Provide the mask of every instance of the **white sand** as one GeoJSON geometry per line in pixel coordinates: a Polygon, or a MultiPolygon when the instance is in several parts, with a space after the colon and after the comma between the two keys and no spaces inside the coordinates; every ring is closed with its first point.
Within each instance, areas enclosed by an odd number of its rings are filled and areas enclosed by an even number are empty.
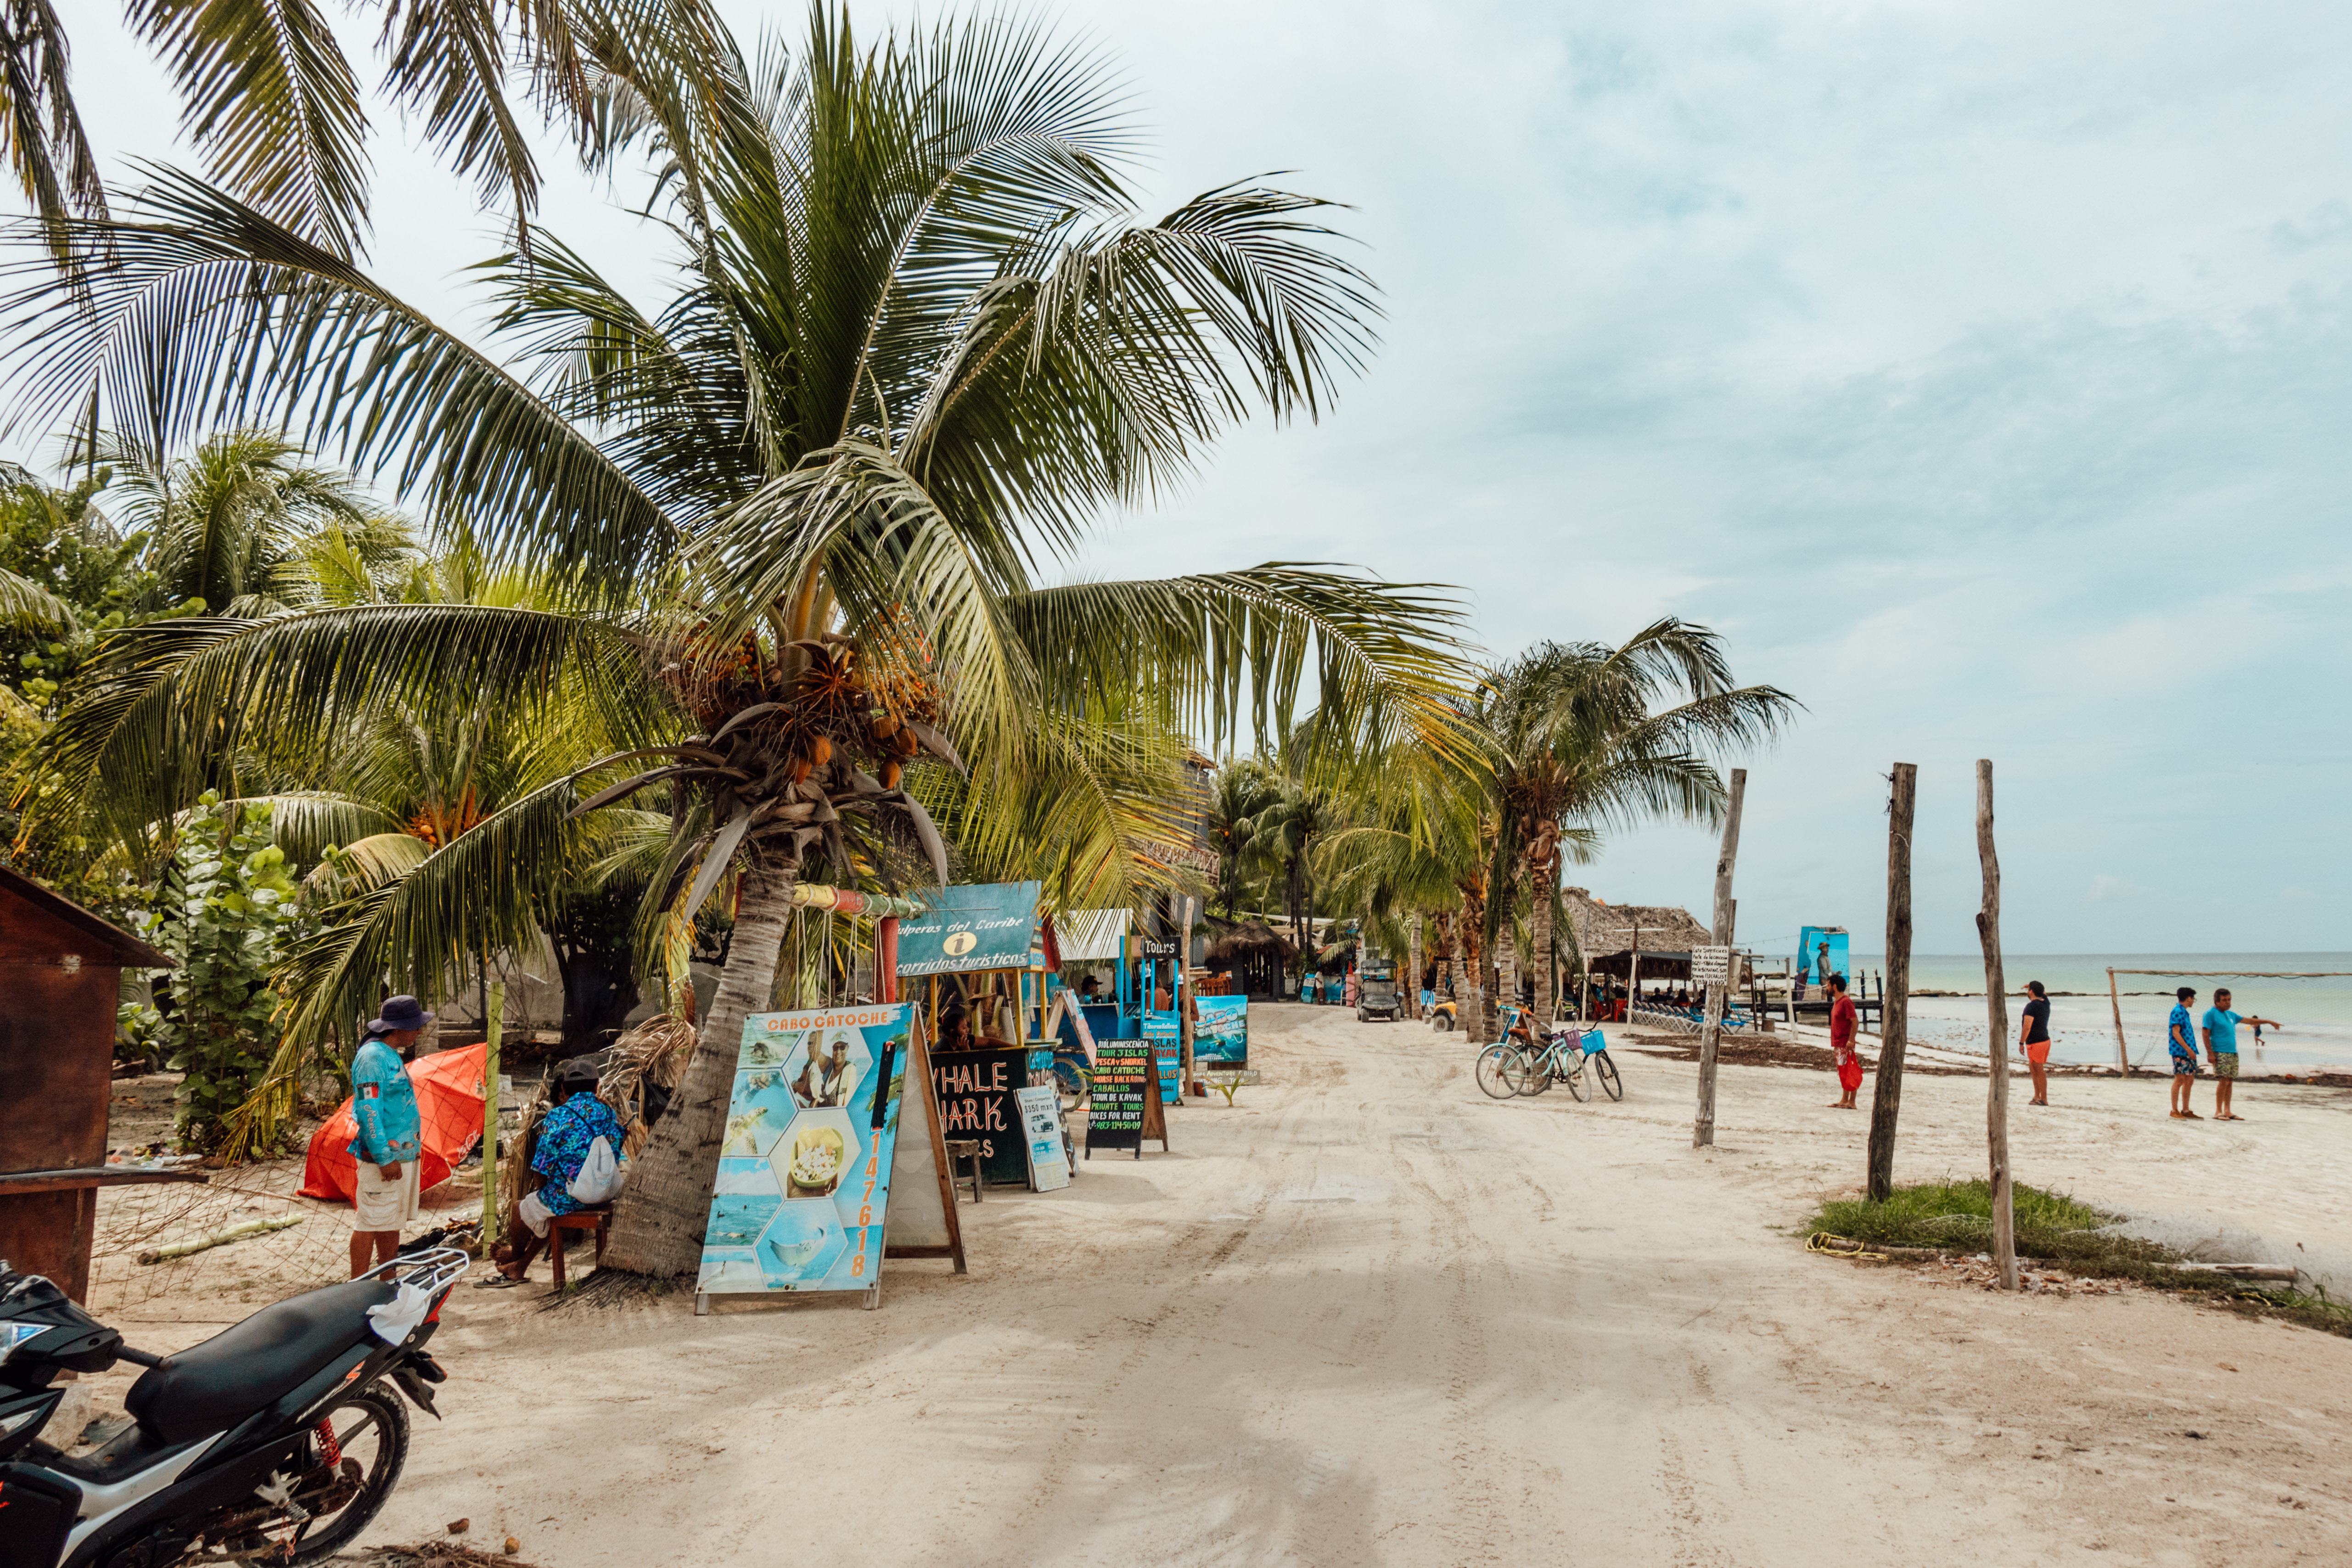
{"type": "MultiPolygon", "coordinates": [[[[1689,1149],[1694,1068],[1621,1050],[1625,1102],[1489,1101],[1471,1083],[1469,1047],[1412,1025],[1360,1025],[1340,1009],[1257,1009],[1252,1049],[1265,1084],[1175,1113],[1173,1153],[1093,1161],[1059,1194],[999,1193],[963,1211],[973,1273],[893,1265],[878,1312],[835,1302],[745,1302],[697,1321],[683,1296],[625,1311],[536,1313],[539,1290],[458,1293],[436,1348],[451,1370],[442,1425],[420,1418],[406,1480],[369,1540],[421,1540],[469,1515],[475,1542],[520,1535],[527,1560],[554,1568],[813,1563],[1055,1563],[2196,1564],[2344,1561],[2352,1527],[2352,1342],[2139,1293],[2013,1298],[1807,1256],[1790,1232],[1818,1197],[1858,1180],[1866,1114],[1830,1112],[1828,1074],[1727,1068],[1717,1151],[1689,1149]]],[[[2093,1200],[2256,1227],[2275,1243],[2352,1250],[2347,1093],[2247,1085],[2242,1125],[2171,1123],[2158,1080],[2059,1082],[2054,1108],[2017,1110],[2018,1172],[2093,1200]]],[[[1906,1086],[1902,1176],[1981,1169],[1983,1079],[1915,1078],[1906,1086]]]]}

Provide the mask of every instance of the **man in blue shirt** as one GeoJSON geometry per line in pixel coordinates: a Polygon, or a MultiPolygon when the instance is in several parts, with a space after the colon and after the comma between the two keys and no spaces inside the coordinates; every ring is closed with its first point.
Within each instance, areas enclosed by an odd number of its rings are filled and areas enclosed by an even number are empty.
{"type": "Polygon", "coordinates": [[[2189,1106],[2198,1068],[2198,1060],[2194,1023],[2189,1008],[2198,995],[2194,988],[2183,986],[2178,989],[2176,1005],[2171,1011],[2168,1026],[2167,1040],[2172,1070],[2170,1115],[2174,1119],[2199,1119],[2189,1106]]]}
{"type": "Polygon", "coordinates": [[[392,1261],[399,1246],[402,1226],[419,1213],[421,1126],[415,1094],[404,1060],[432,1017],[412,995],[388,998],[376,1019],[371,1020],[351,1068],[357,1136],[347,1147],[355,1159],[354,1229],[350,1245],[352,1275],[355,1279],[392,1261]]]}
{"type": "Polygon", "coordinates": [[[2241,1022],[2252,1024],[2259,1030],[2262,1026],[2279,1027],[2275,1021],[2238,1015],[2231,1010],[2231,994],[2227,988],[2216,990],[2213,1005],[2204,1013],[2201,1022],[2205,1042],[2217,1076],[2216,1120],[2243,1121],[2231,1110],[2233,1085],[2239,1071],[2235,1027],[2241,1022]]]}

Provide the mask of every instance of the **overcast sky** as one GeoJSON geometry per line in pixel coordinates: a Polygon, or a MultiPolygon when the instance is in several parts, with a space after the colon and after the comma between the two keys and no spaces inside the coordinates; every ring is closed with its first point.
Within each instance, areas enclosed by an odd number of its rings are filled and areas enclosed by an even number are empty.
{"type": "MultiPolygon", "coordinates": [[[[1342,201],[1388,311],[1377,360],[1319,427],[1240,431],[1191,491],[1144,515],[1107,518],[1086,572],[1150,576],[1279,559],[1352,560],[1389,577],[1463,584],[1479,641],[1498,656],[1541,638],[1615,640],[1667,614],[1720,629],[1742,679],[1781,685],[1809,707],[1789,741],[1752,759],[1738,889],[1742,942],[1785,952],[1801,922],[1848,925],[1858,952],[1881,944],[1888,763],[1919,763],[1918,949],[1973,949],[1972,760],[1997,762],[2006,947],[2038,953],[2352,949],[2347,482],[2352,479],[2352,9],[2323,5],[1391,4],[1202,0],[1184,5],[1071,2],[1045,11],[1121,63],[1151,142],[1137,184],[1149,207],[1274,169],[1293,187],[1342,201]]],[[[495,248],[495,226],[379,111],[376,272],[410,299],[461,322],[472,308],[456,273],[495,248]]],[[[68,7],[83,111],[119,179],[135,156],[184,162],[164,79],[101,0],[68,7]]],[[[1570,878],[1612,900],[1710,906],[1714,841],[1702,828],[1630,833],[1570,878]]],[[[646,301],[660,297],[662,242],[584,180],[558,178],[547,219],[646,301]]],[[[800,7],[727,4],[741,37],[803,26],[800,7]]],[[[911,8],[858,5],[870,25],[911,8]]]]}

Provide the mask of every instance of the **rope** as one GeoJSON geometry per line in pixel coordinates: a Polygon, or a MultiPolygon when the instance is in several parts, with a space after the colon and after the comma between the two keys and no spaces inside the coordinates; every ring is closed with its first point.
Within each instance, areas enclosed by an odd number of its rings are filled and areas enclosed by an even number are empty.
{"type": "Polygon", "coordinates": [[[1888,1259],[1885,1253],[1867,1250],[1862,1242],[1824,1231],[1812,1233],[1807,1243],[1807,1250],[1811,1253],[1853,1259],[1885,1261],[1888,1259]]]}

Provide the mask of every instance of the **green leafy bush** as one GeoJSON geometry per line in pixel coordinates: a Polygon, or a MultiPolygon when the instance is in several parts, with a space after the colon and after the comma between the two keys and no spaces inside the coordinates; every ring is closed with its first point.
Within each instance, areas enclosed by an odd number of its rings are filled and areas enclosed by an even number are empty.
{"type": "Polygon", "coordinates": [[[270,843],[270,809],[262,805],[224,805],[216,793],[207,792],[182,824],[170,871],[148,921],[151,939],[178,961],[166,981],[171,1004],[159,1032],[170,1068],[185,1072],[173,1131],[183,1149],[211,1150],[224,1138],[228,1115],[246,1100],[263,1075],[274,1049],[279,997],[269,983],[295,910],[296,888],[286,870],[284,852],[270,843]]]}

